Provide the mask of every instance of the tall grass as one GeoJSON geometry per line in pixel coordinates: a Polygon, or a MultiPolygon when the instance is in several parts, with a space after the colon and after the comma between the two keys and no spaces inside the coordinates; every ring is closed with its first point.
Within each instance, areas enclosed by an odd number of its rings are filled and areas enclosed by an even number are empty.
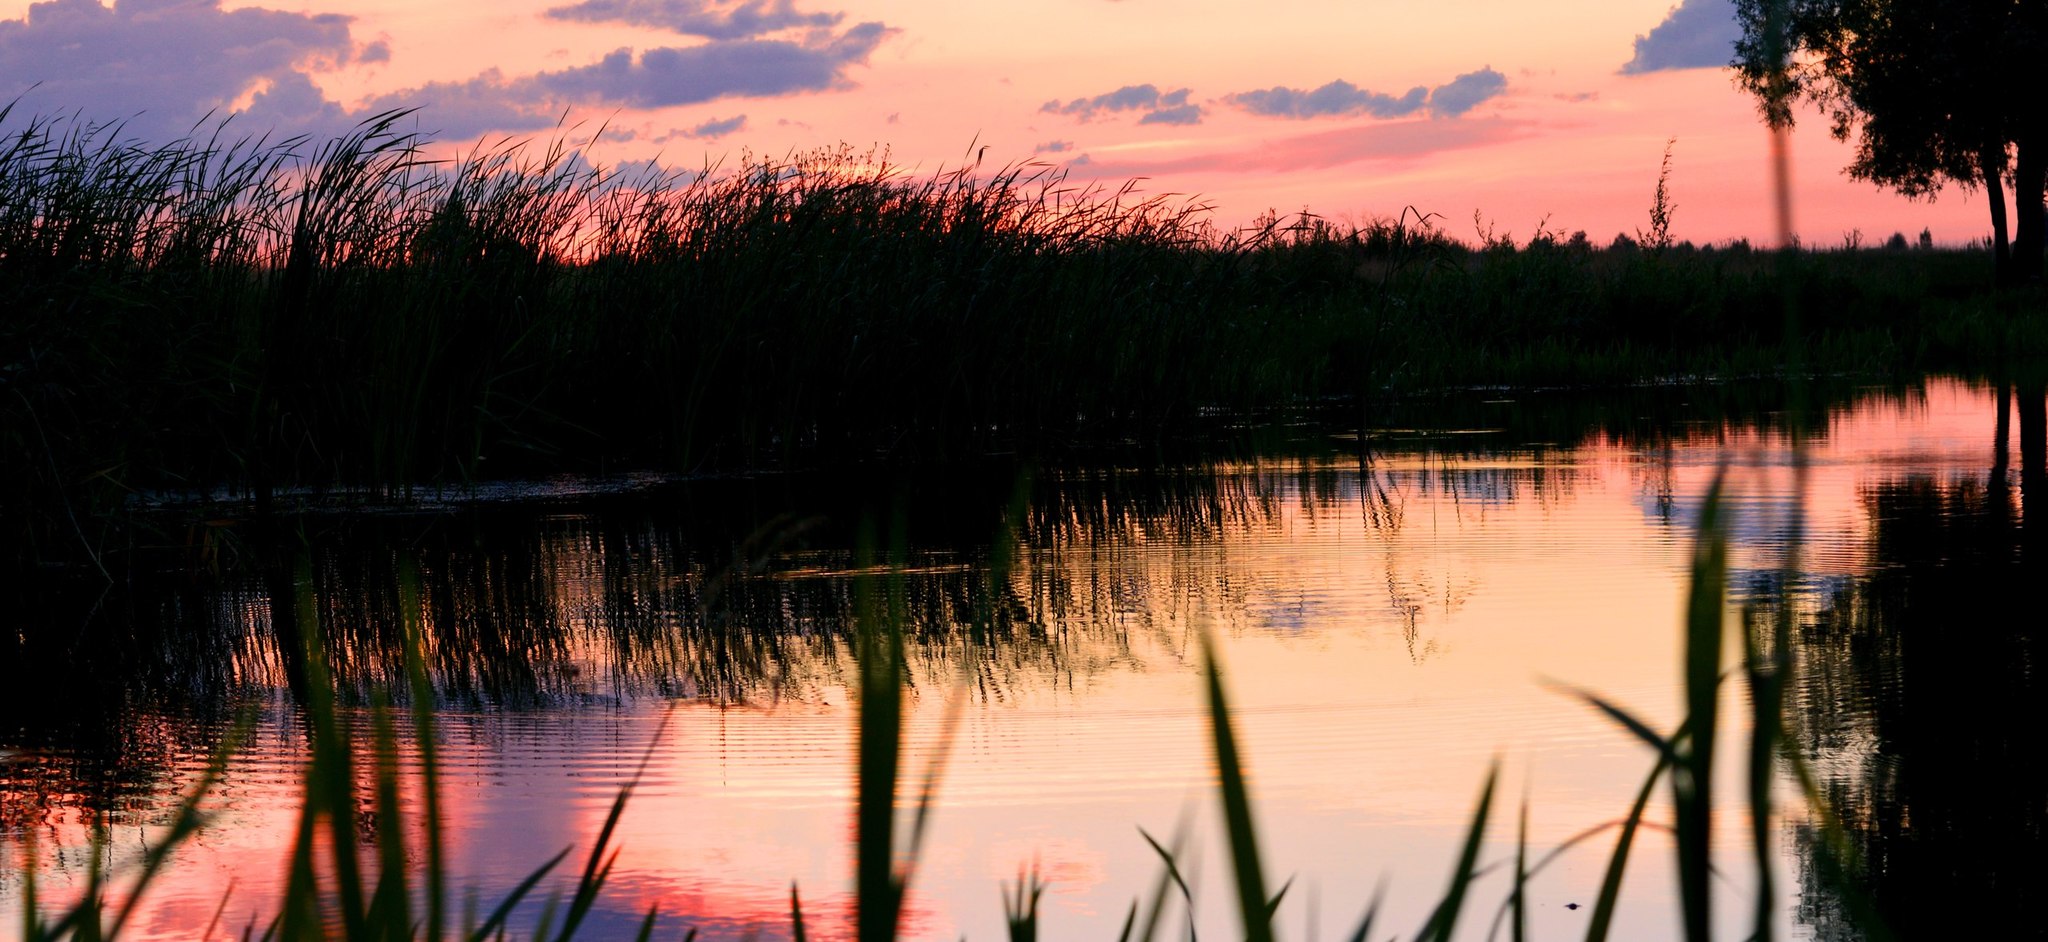
{"type": "Polygon", "coordinates": [[[142,538],[110,524],[137,494],[173,489],[268,499],[295,488],[404,488],[522,474],[650,468],[678,471],[788,464],[821,455],[932,457],[1162,441],[1200,429],[1203,416],[1464,382],[1622,382],[1683,373],[1777,370],[1782,293],[1813,299],[1807,326],[1819,368],[1890,368],[1985,351],[2039,351],[2037,321],[1971,295],[1980,259],[1955,251],[1841,251],[1787,274],[1744,246],[1646,251],[1545,230],[1463,244],[1423,213],[1345,226],[1308,214],[1220,228],[1199,200],[1080,184],[1049,164],[910,171],[884,153],[833,148],[678,171],[592,167],[564,134],[547,143],[502,142],[445,158],[412,132],[409,113],[381,114],[336,140],[237,138],[228,123],[168,144],[134,141],[119,128],[0,109],[0,504],[15,562],[100,560],[142,538]]]}

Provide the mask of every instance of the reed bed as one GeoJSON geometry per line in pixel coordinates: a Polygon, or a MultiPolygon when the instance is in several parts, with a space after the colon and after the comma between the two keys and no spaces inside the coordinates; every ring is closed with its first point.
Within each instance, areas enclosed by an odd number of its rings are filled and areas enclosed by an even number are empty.
{"type": "Polygon", "coordinates": [[[404,111],[379,115],[337,140],[245,138],[227,121],[173,143],[140,143],[111,126],[0,109],[0,507],[15,562],[99,563],[141,537],[118,524],[138,495],[181,490],[256,501],[303,489],[407,487],[542,473],[759,468],[835,455],[929,458],[1161,442],[1199,429],[1204,418],[1469,382],[1633,382],[1674,375],[1777,372],[1784,295],[1810,298],[1806,331],[1817,369],[1893,370],[1991,350],[2016,357],[2038,349],[2038,318],[1975,290],[1985,261],[1965,252],[1842,249],[1784,270],[1745,246],[1607,245],[1542,229],[1521,240],[1486,230],[1470,245],[1418,212],[1349,226],[1305,213],[1224,229],[1198,199],[1076,184],[1062,168],[1037,163],[915,172],[880,152],[833,148],[678,171],[592,167],[570,144],[505,141],[436,159],[404,111]]]}

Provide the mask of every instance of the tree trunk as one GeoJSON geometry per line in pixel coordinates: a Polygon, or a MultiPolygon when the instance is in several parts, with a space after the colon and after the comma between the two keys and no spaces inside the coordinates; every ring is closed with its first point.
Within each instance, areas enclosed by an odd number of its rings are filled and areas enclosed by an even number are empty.
{"type": "Polygon", "coordinates": [[[2013,395],[2012,384],[2008,381],[2001,381],[1996,385],[1993,461],[1989,477],[1988,494],[1996,508],[2005,506],[2010,497],[2010,463],[2011,418],[2013,395]]]}
{"type": "Polygon", "coordinates": [[[2044,183],[2048,183],[2048,163],[2043,163],[2048,157],[2048,144],[2039,132],[2029,132],[2018,143],[2014,188],[2016,221],[2013,248],[2013,274],[2016,281],[2022,283],[2038,282],[2042,278],[2044,241],[2044,213],[2044,183]]]}
{"type": "Polygon", "coordinates": [[[1997,284],[2004,285],[2013,281],[2004,177],[2007,162],[2003,141],[1985,148],[1980,155],[1980,172],[1988,199],[1992,224],[1991,244],[1994,256],[1994,276],[1997,284]]]}

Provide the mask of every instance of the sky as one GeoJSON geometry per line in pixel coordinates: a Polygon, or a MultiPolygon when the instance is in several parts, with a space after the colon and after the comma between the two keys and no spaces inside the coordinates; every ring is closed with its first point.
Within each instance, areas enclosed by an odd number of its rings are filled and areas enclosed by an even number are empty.
{"type": "MultiPolygon", "coordinates": [[[[848,144],[924,173],[983,159],[985,167],[1039,161],[1064,167],[1075,183],[1139,181],[1141,191],[1208,203],[1219,225],[1242,225],[1268,209],[1358,223],[1419,211],[1459,238],[1586,230],[1596,242],[1642,229],[1668,143],[1675,237],[1701,242],[1772,238],[1766,134],[1726,66],[1736,34],[1732,0],[1433,0],[1040,0],[1031,4],[961,0],[286,0],[47,0],[0,0],[0,101],[17,100],[14,117],[61,112],[126,122],[126,133],[149,140],[174,140],[210,114],[237,113],[232,126],[250,133],[331,135],[385,108],[416,107],[418,128],[449,149],[511,136],[545,143],[561,136],[601,165],[652,159],[676,168],[848,144]]],[[[1809,245],[1929,231],[1942,244],[1982,238],[1990,229],[1981,194],[1946,191],[1935,202],[1908,200],[1841,176],[1851,154],[1809,113],[1793,138],[1795,228],[1809,245]]]]}

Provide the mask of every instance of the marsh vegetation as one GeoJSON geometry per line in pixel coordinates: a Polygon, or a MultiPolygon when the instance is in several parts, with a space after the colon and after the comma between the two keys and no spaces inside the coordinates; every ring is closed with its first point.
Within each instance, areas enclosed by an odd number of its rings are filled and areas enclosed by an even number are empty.
{"type": "Polygon", "coordinates": [[[1412,211],[1351,226],[1304,213],[1234,230],[1216,226],[1199,200],[1075,185],[1060,168],[1035,164],[919,172],[843,148],[678,172],[592,168],[569,146],[512,143],[438,160],[394,112],[332,142],[237,140],[230,126],[168,145],[142,144],[106,127],[0,113],[0,430],[10,553],[16,563],[95,558],[130,542],[106,521],[141,496],[177,491],[267,501],[280,492],[355,488],[388,491],[539,474],[763,469],[845,457],[932,459],[1154,445],[1209,435],[1217,415],[1244,416],[1334,401],[1374,402],[1456,384],[1629,384],[1675,377],[1772,375],[1782,371],[1787,297],[1803,312],[1798,333],[1813,369],[1885,375],[1964,361],[1981,370],[2042,350],[2034,293],[1991,293],[1980,252],[1845,245],[1786,263],[1743,245],[1698,247],[1662,236],[1603,245],[1539,226],[1520,235],[1485,227],[1461,241],[1437,217],[1412,211]]]}

